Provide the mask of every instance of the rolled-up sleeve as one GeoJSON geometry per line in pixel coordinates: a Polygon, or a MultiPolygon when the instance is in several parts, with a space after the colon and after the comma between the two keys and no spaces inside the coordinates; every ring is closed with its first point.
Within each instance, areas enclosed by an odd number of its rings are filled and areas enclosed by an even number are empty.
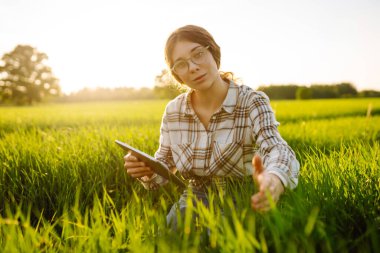
{"type": "Polygon", "coordinates": [[[250,117],[252,125],[252,137],[255,141],[258,148],[259,152],[263,159],[264,167],[267,172],[278,176],[286,188],[293,189],[298,185],[298,177],[300,166],[297,160],[294,152],[280,135],[280,134],[277,128],[279,124],[276,120],[268,98],[263,92],[255,92],[255,94],[252,98],[252,104],[250,112],[250,117]]]}

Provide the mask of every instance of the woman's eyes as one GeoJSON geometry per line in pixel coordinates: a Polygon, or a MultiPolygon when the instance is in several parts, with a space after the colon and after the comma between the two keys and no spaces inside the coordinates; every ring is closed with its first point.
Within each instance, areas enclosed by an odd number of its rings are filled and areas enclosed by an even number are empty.
{"type": "Polygon", "coordinates": [[[193,58],[197,58],[195,59],[202,57],[204,53],[203,51],[199,51],[201,52],[196,52],[193,56],[193,58]]]}
{"type": "Polygon", "coordinates": [[[178,68],[182,68],[186,67],[187,63],[188,62],[182,61],[181,61],[177,63],[176,66],[178,68]]]}

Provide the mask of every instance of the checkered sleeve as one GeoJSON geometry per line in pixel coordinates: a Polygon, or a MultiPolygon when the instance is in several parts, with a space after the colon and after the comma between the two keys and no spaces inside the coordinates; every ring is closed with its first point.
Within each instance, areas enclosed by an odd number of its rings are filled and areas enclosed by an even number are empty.
{"type": "Polygon", "coordinates": [[[276,120],[272,108],[270,107],[269,98],[262,92],[255,92],[252,96],[251,105],[250,116],[253,128],[253,137],[259,149],[259,152],[263,159],[264,167],[268,173],[274,174],[278,176],[286,188],[293,189],[297,186],[298,182],[299,167],[300,167],[299,163],[296,158],[294,152],[288,145],[285,140],[281,137],[277,128],[279,124],[276,120]]]}
{"type": "MultiPolygon", "coordinates": [[[[167,118],[166,109],[162,119],[160,131],[159,147],[157,151],[154,156],[155,156],[155,158],[168,166],[168,168],[172,168],[175,167],[173,160],[172,153],[170,147],[170,139],[167,118]]],[[[139,180],[146,189],[156,189],[160,186],[165,184],[169,181],[167,180],[161,176],[155,174],[148,180],[139,180]]]]}

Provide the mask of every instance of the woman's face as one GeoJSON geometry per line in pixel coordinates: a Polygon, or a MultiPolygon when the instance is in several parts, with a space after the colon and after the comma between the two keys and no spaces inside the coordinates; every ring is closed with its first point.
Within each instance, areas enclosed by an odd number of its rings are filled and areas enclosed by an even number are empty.
{"type": "Polygon", "coordinates": [[[220,76],[218,70],[217,65],[211,54],[207,49],[207,48],[197,43],[186,41],[178,41],[174,47],[172,53],[172,59],[173,65],[171,66],[182,81],[184,83],[191,88],[197,90],[206,90],[212,86],[216,80],[220,76]]]}

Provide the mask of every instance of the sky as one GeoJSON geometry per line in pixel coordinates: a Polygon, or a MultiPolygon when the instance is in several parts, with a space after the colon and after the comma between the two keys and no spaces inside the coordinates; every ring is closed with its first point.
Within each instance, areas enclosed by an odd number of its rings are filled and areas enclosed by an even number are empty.
{"type": "Polygon", "coordinates": [[[304,85],[349,82],[354,84],[358,90],[369,89],[380,89],[380,1],[375,0],[202,0],[63,0],[0,0],[0,56],[11,51],[19,44],[28,44],[47,54],[49,58],[47,63],[60,82],[63,93],[75,92],[85,87],[93,88],[98,87],[153,87],[155,77],[166,67],[164,59],[164,47],[167,38],[173,30],[184,25],[191,24],[202,26],[211,33],[221,49],[221,71],[231,71],[247,85],[256,88],[261,85],[278,84],[293,84],[304,85]]]}

